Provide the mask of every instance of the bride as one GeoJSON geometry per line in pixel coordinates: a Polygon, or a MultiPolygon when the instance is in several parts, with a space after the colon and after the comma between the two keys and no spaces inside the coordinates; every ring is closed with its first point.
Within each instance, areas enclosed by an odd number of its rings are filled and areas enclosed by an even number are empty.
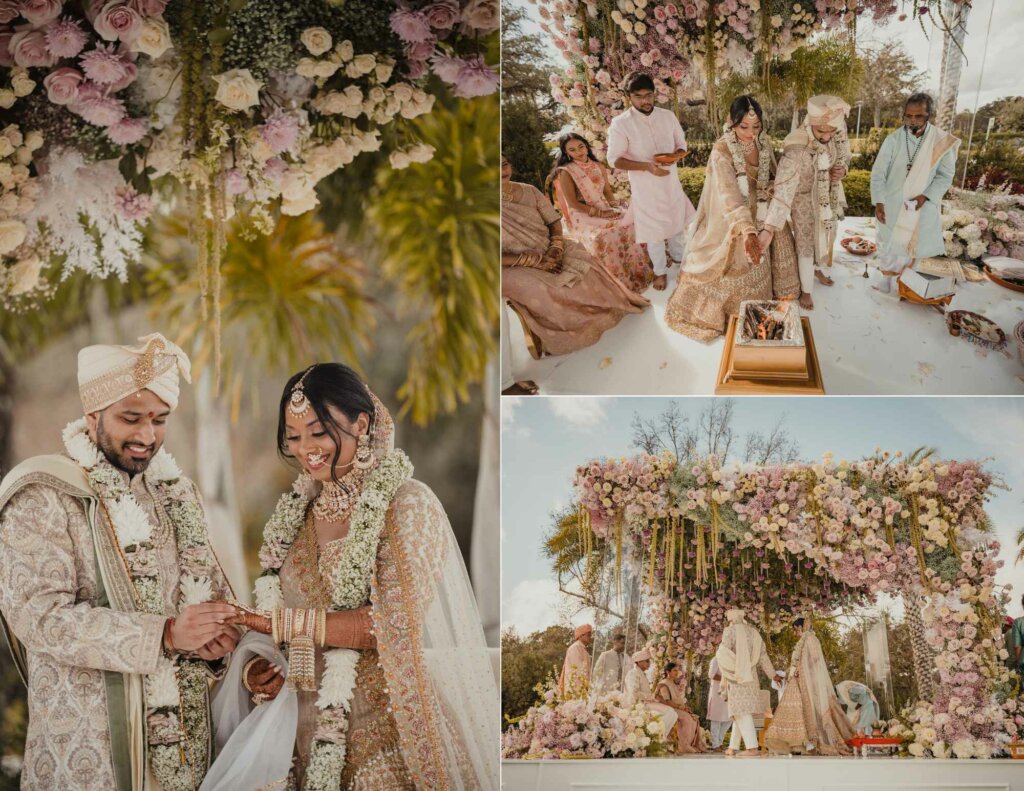
{"type": "Polygon", "coordinates": [[[273,787],[301,789],[495,791],[497,787],[498,695],[476,606],[460,551],[442,507],[429,487],[413,479],[411,461],[393,445],[394,424],[387,410],[352,370],[338,363],[316,364],[288,379],[279,407],[278,450],[302,468],[293,490],[283,495],[265,530],[259,557],[264,570],[255,585],[257,610],[240,607],[239,621],[251,630],[242,640],[212,709],[221,753],[202,786],[203,791],[273,787]]]}
{"type": "Polygon", "coordinates": [[[819,640],[802,616],[794,620],[794,630],[800,636],[792,653],[786,685],[772,721],[764,732],[765,746],[774,753],[815,752],[822,755],[846,755],[852,752],[846,741],[854,735],[846,716],[838,701],[827,669],[819,640]]]}

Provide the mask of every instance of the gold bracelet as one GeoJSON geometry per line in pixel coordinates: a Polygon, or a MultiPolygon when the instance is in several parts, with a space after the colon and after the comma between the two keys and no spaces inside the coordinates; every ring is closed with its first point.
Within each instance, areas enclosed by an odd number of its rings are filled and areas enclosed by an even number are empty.
{"type": "Polygon", "coordinates": [[[248,661],[244,666],[242,672],[242,683],[244,688],[251,694],[255,694],[248,681],[249,670],[263,657],[257,656],[248,661]]]}
{"type": "Polygon", "coordinates": [[[273,609],[271,614],[272,632],[272,638],[275,645],[279,645],[283,642],[281,625],[282,615],[282,609],[280,608],[273,609]]]}

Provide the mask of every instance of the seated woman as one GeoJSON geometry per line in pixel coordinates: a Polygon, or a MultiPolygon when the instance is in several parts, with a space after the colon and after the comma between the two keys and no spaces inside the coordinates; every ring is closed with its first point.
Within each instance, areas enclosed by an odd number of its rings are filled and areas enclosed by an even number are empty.
{"type": "Polygon", "coordinates": [[[541,192],[533,186],[512,181],[510,161],[502,157],[502,295],[512,306],[523,321],[533,356],[566,354],[593,344],[609,329],[617,325],[626,314],[639,313],[650,304],[648,300],[626,288],[617,280],[580,245],[563,237],[559,214],[541,192]]]}
{"type": "Polygon", "coordinates": [[[641,293],[654,281],[653,269],[645,248],[636,242],[632,210],[628,205],[622,205],[614,199],[606,167],[596,159],[588,141],[579,134],[569,133],[559,140],[560,154],[550,180],[555,201],[561,210],[570,236],[578,241],[625,286],[634,292],[641,293]]]}
{"type": "Polygon", "coordinates": [[[751,96],[739,96],[730,107],[730,127],[713,147],[682,272],[666,311],[666,321],[674,330],[706,343],[724,333],[730,315],[738,313],[739,303],[745,300],[795,299],[801,294],[796,255],[791,229],[788,224],[775,234],[768,249],[760,249],[757,236],[764,223],[776,165],[769,138],[763,129],[763,112],[757,101],[751,96]]]}
{"type": "Polygon", "coordinates": [[[679,715],[669,739],[674,746],[675,755],[684,754],[703,753],[707,750],[698,717],[690,711],[686,702],[685,689],[680,683],[683,676],[682,670],[676,662],[669,662],[665,668],[665,677],[658,685],[655,692],[657,701],[672,708],[679,715]]]}

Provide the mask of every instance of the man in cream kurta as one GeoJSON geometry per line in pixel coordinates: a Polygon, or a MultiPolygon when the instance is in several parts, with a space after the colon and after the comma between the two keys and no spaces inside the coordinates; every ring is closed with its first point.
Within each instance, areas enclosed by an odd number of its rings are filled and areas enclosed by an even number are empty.
{"type": "Polygon", "coordinates": [[[650,665],[650,653],[646,648],[632,655],[633,665],[626,676],[621,703],[624,708],[630,708],[639,703],[643,704],[647,709],[660,718],[666,735],[671,733],[678,719],[678,713],[670,707],[657,701],[655,697],[646,673],[650,665]]]}
{"type": "Polygon", "coordinates": [[[775,671],[765,649],[763,639],[754,627],[745,621],[745,612],[740,609],[733,609],[726,612],[728,624],[723,632],[722,641],[716,653],[722,676],[721,689],[727,703],[729,714],[734,724],[727,754],[734,755],[741,748],[741,739],[747,755],[757,754],[759,750],[753,716],[764,712],[761,700],[761,689],[757,673],[759,669],[769,678],[782,676],[775,671]]]}
{"type": "Polygon", "coordinates": [[[634,212],[636,241],[646,245],[654,270],[656,291],[667,288],[667,269],[673,263],[681,263],[685,254],[684,230],[695,215],[695,209],[683,191],[678,176],[676,162],[685,156],[687,149],[685,135],[677,118],[672,112],[654,106],[655,86],[650,75],[639,73],[626,78],[626,86],[630,107],[612,120],[608,133],[607,163],[613,167],[627,172],[631,190],[631,205],[634,212]],[[660,163],[654,160],[658,154],[671,155],[672,162],[660,163]]]}
{"type": "Polygon", "coordinates": [[[591,673],[591,657],[588,649],[593,640],[593,627],[589,624],[583,624],[575,629],[574,634],[575,641],[568,648],[565,657],[559,683],[559,693],[563,699],[576,698],[586,698],[589,692],[591,673]]]}
{"type": "Polygon", "coordinates": [[[953,182],[960,140],[930,124],[933,101],[927,94],[913,94],[905,103],[904,126],[887,136],[881,146],[871,172],[871,197],[877,222],[878,261],[883,280],[876,288],[886,294],[891,290],[892,280],[917,259],[944,254],[945,246],[941,224],[941,200],[953,182]]]}
{"type": "Polygon", "coordinates": [[[724,737],[729,728],[730,722],[727,703],[721,694],[721,683],[722,677],[717,658],[712,658],[708,670],[710,683],[708,696],[707,717],[711,734],[711,749],[721,748],[724,742],[724,737]]]}
{"type": "Polygon", "coordinates": [[[821,269],[831,264],[831,255],[840,220],[844,216],[845,198],[842,193],[841,180],[848,171],[851,157],[844,118],[851,108],[841,97],[822,95],[809,99],[804,125],[786,137],[774,184],[774,192],[759,241],[764,250],[774,236],[790,220],[796,241],[801,289],[800,304],[806,309],[813,309],[812,291],[815,279],[829,287],[833,282],[821,269]]]}
{"type": "MultiPolygon", "coordinates": [[[[202,513],[197,491],[160,448],[168,414],[178,405],[178,373],[188,376],[188,357],[162,336],[152,335],[135,347],[96,346],[83,349],[79,357],[80,390],[87,419],[65,429],[67,447],[82,447],[87,431],[98,461],[101,453],[110,464],[108,474],[119,476],[151,525],[154,567],[163,614],[141,612],[131,606],[134,587],[131,576],[110,572],[123,554],[108,507],[91,488],[85,469],[68,455],[37,456],[16,467],[0,485],[0,605],[9,642],[28,688],[29,719],[21,784],[22,789],[67,789],[74,791],[150,791],[162,787],[140,756],[145,735],[144,676],[181,656],[203,659],[210,679],[216,676],[239,636],[233,627],[218,623],[235,612],[225,603],[180,604],[179,585],[184,578],[173,526],[147,470],[154,461],[175,472],[188,502],[202,513]]],[[[232,594],[216,559],[209,559],[211,599],[224,599],[232,594]]]]}
{"type": "Polygon", "coordinates": [[[598,658],[594,666],[591,684],[591,694],[596,699],[604,696],[614,691],[622,691],[625,678],[632,666],[632,659],[625,654],[625,635],[619,634],[613,637],[612,648],[602,653],[598,658]]]}

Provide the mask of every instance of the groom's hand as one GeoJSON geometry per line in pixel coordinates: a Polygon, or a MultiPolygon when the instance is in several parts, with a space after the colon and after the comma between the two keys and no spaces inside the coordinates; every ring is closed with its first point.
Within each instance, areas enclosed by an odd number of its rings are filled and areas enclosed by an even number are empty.
{"type": "Polygon", "coordinates": [[[189,652],[198,650],[223,632],[226,624],[232,623],[236,613],[236,608],[222,601],[211,601],[189,606],[183,609],[176,619],[170,630],[171,641],[174,649],[180,652],[189,652]]]}
{"type": "Polygon", "coordinates": [[[882,224],[886,224],[886,218],[885,207],[884,203],[877,203],[875,207],[875,216],[877,221],[882,224]]]}
{"type": "Polygon", "coordinates": [[[222,658],[234,650],[240,638],[238,630],[230,626],[226,626],[222,632],[210,641],[197,650],[199,657],[206,661],[215,661],[222,658]]]}

